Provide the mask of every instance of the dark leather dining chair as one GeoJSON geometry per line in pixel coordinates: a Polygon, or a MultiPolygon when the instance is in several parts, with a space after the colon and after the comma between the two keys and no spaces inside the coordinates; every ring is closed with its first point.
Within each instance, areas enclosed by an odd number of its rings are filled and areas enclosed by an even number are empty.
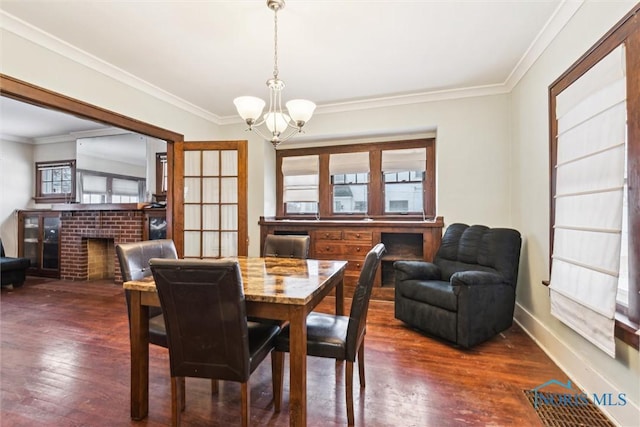
{"type": "Polygon", "coordinates": [[[281,257],[307,259],[308,255],[310,243],[310,236],[306,235],[276,235],[270,234],[266,236],[263,251],[263,257],[281,257]]]}
{"type": "Polygon", "coordinates": [[[249,426],[249,378],[251,374],[274,348],[275,339],[281,328],[275,324],[255,323],[248,327],[243,286],[238,262],[229,260],[181,260],[151,259],[150,263],[166,325],[171,377],[172,411],[172,426],[179,425],[180,412],[184,409],[184,377],[206,378],[241,382],[242,426],[249,426]]]}
{"type": "MultiPolygon", "coordinates": [[[[366,331],[366,319],[375,276],[385,249],[384,244],[380,243],[370,250],[366,256],[354,293],[349,316],[332,315],[314,312],[310,313],[307,318],[307,355],[346,361],[345,384],[348,425],[354,425],[353,392],[353,365],[357,356],[359,371],[359,379],[361,388],[365,388],[364,353],[364,338],[366,331]]],[[[279,385],[275,392],[275,411],[279,411],[281,406],[282,374],[284,363],[283,352],[289,352],[290,345],[289,328],[285,327],[276,339],[276,350],[273,354],[273,363],[276,367],[279,385]]]]}
{"type": "MultiPolygon", "coordinates": [[[[173,241],[169,239],[160,239],[158,240],[151,240],[128,243],[121,243],[116,246],[116,251],[119,263],[123,281],[139,280],[148,277],[153,276],[149,266],[149,259],[155,258],[177,259],[177,252],[173,241]]],[[[149,307],[149,342],[162,347],[167,347],[167,343],[165,327],[162,311],[160,307],[149,307]]],[[[129,319],[131,311],[130,304],[130,291],[125,290],[125,294],[129,319]]]]}

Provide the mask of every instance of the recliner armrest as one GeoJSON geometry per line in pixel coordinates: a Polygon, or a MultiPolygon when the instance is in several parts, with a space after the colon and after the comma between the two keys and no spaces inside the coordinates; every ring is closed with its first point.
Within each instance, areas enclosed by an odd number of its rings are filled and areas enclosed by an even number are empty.
{"type": "Polygon", "coordinates": [[[495,273],[483,271],[461,271],[454,273],[451,277],[450,282],[453,287],[466,286],[489,285],[495,285],[506,284],[502,275],[495,273]]]}
{"type": "Polygon", "coordinates": [[[396,261],[394,265],[396,282],[397,281],[416,279],[429,280],[441,280],[441,272],[439,267],[433,263],[422,261],[396,261]]]}

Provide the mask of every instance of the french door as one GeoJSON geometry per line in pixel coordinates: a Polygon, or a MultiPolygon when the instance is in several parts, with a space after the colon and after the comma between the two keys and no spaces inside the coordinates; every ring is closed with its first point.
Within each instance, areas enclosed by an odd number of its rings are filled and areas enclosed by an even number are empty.
{"type": "Polygon", "coordinates": [[[247,222],[247,141],[213,141],[211,142],[175,142],[172,152],[173,158],[168,161],[173,164],[173,186],[169,189],[173,202],[173,238],[179,253],[185,258],[204,259],[248,255],[247,222]]]}

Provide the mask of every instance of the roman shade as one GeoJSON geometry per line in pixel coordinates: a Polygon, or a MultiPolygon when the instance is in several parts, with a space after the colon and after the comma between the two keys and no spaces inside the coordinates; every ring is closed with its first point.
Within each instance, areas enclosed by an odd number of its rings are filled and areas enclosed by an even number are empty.
{"type": "Polygon", "coordinates": [[[318,202],[319,166],[319,155],[311,155],[309,156],[295,156],[282,158],[282,171],[284,179],[283,192],[283,202],[318,202]]]}

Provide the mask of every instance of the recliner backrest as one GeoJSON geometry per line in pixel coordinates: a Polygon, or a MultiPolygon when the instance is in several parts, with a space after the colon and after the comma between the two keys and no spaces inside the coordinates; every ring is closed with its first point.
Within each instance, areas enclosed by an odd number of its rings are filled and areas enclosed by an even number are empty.
{"type": "Polygon", "coordinates": [[[349,323],[347,329],[347,347],[346,351],[347,355],[347,360],[354,360],[358,346],[357,344],[365,330],[367,314],[375,276],[382,257],[386,249],[383,243],[378,243],[366,255],[354,293],[351,306],[349,323]]]}
{"type": "Polygon", "coordinates": [[[150,262],[165,320],[170,356],[170,367],[172,376],[211,378],[233,381],[244,382],[248,380],[250,373],[249,347],[245,300],[240,269],[237,261],[225,260],[180,260],[152,259],[150,262]]]}
{"type": "Polygon", "coordinates": [[[449,281],[453,274],[460,271],[484,271],[498,273],[503,276],[505,283],[515,286],[517,280],[521,243],[520,233],[516,230],[505,228],[491,228],[481,225],[469,225],[457,223],[449,226],[443,236],[441,245],[434,258],[434,263],[439,266],[442,274],[441,280],[449,281]]]}
{"type": "Polygon", "coordinates": [[[304,259],[308,258],[310,239],[309,235],[274,235],[270,234],[266,236],[263,252],[263,257],[274,257],[297,258],[304,259]]]}

